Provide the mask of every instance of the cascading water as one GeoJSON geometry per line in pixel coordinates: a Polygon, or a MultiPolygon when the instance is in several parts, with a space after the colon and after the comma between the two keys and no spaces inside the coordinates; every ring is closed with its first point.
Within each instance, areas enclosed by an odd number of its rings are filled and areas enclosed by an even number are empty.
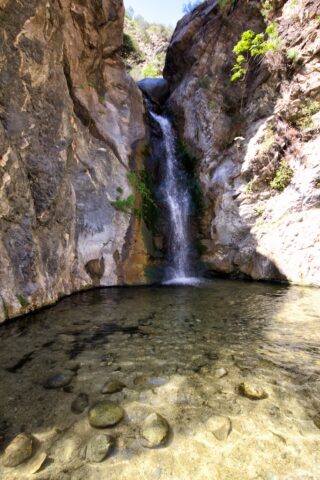
{"type": "Polygon", "coordinates": [[[183,171],[180,166],[176,156],[175,141],[175,136],[170,122],[166,117],[150,112],[155,121],[158,123],[162,131],[166,157],[166,165],[164,178],[161,188],[169,213],[170,228],[169,249],[168,254],[170,261],[170,265],[165,284],[193,284],[198,283],[198,279],[190,276],[191,271],[190,262],[190,249],[189,224],[191,201],[183,171]]]}

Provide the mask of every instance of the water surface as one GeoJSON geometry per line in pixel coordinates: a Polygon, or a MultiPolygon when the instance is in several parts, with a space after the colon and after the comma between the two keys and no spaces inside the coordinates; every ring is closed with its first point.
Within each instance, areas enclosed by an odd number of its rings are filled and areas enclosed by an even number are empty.
{"type": "Polygon", "coordinates": [[[178,287],[114,288],[91,291],[70,297],[50,308],[0,327],[0,440],[1,449],[20,431],[30,432],[39,442],[38,448],[47,452],[48,459],[39,472],[31,475],[29,462],[11,470],[0,467],[0,479],[101,480],[167,479],[182,480],[241,480],[320,479],[320,430],[313,421],[320,410],[320,290],[243,282],[215,281],[194,287],[178,287]],[[127,413],[125,419],[114,428],[102,430],[115,436],[118,442],[112,456],[100,464],[89,464],[81,454],[84,444],[98,432],[89,426],[86,411],[79,416],[71,412],[71,403],[79,393],[87,393],[90,405],[106,397],[121,404],[127,413]],[[142,447],[139,439],[141,422],[153,410],[163,415],[170,424],[172,432],[167,447],[153,450],[142,447]],[[229,417],[232,423],[232,431],[226,440],[218,440],[207,427],[208,418],[217,414],[229,417]],[[238,385],[247,380],[265,389],[269,397],[255,402],[238,394],[238,385]],[[59,390],[46,390],[43,385],[50,375],[71,370],[74,375],[71,384],[59,390]],[[121,392],[106,396],[100,393],[102,385],[109,379],[121,380],[127,387],[121,392]],[[216,371],[221,368],[227,369],[228,375],[218,379],[216,371]]]}

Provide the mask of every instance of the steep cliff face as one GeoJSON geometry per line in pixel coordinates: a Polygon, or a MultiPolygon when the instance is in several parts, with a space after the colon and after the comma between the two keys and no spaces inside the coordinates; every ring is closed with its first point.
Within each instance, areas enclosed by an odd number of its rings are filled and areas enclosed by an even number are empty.
{"type": "Polygon", "coordinates": [[[320,134],[320,8],[317,0],[277,1],[264,2],[240,0],[236,2],[223,2],[232,6],[220,9],[221,2],[207,1],[178,23],[168,51],[165,74],[171,85],[171,96],[167,104],[172,111],[181,136],[199,160],[198,171],[203,189],[205,204],[202,220],[201,237],[207,252],[203,257],[210,270],[238,276],[244,275],[257,279],[284,279],[299,284],[320,285],[320,134]],[[275,22],[278,35],[276,48],[253,62],[244,80],[232,83],[230,71],[236,61],[232,50],[244,31],[251,29],[257,33],[264,33],[267,23],[275,22]]]}
{"type": "MultiPolygon", "coordinates": [[[[73,2],[69,0],[30,0],[26,1],[0,0],[0,268],[0,321],[54,301],[60,296],[94,285],[108,285],[121,283],[124,276],[121,266],[135,247],[131,238],[130,217],[116,210],[111,203],[121,194],[126,197],[132,192],[127,179],[128,168],[134,166],[133,146],[145,137],[143,97],[128,75],[118,53],[122,43],[124,9],[122,0],[85,0],[73,2]]],[[[129,276],[133,282],[141,282],[141,271],[136,270],[136,275],[129,276]]],[[[139,245],[140,257],[144,256],[143,246],[139,245]]]]}

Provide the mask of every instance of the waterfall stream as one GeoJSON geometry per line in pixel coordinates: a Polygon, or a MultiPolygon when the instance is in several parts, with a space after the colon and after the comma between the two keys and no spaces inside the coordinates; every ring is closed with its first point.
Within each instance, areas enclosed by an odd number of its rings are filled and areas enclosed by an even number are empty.
{"type": "Polygon", "coordinates": [[[175,283],[182,284],[191,284],[198,283],[198,279],[191,276],[190,255],[190,245],[189,224],[191,201],[184,173],[176,157],[176,148],[174,131],[170,122],[166,117],[150,112],[155,121],[159,124],[162,132],[166,158],[165,173],[161,187],[166,205],[169,213],[169,225],[170,229],[168,251],[168,255],[170,263],[165,284],[171,284],[175,283]]]}

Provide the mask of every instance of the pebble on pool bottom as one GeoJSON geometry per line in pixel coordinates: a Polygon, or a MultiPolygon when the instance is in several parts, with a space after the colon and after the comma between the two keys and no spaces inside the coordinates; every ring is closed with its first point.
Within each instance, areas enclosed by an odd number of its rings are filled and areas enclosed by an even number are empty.
{"type": "Polygon", "coordinates": [[[88,413],[88,417],[90,425],[95,428],[101,428],[110,427],[120,422],[124,416],[125,413],[122,407],[108,400],[104,400],[97,403],[91,407],[88,413]]]}
{"type": "Polygon", "coordinates": [[[4,453],[3,464],[6,467],[15,467],[19,465],[27,460],[32,456],[33,450],[33,441],[31,436],[25,433],[21,433],[13,439],[6,449],[4,453]]]}
{"type": "Polygon", "coordinates": [[[141,431],[141,441],[142,445],[148,448],[154,448],[159,446],[163,446],[166,442],[168,437],[170,428],[167,420],[160,415],[156,413],[152,413],[144,420],[141,431]]]}

